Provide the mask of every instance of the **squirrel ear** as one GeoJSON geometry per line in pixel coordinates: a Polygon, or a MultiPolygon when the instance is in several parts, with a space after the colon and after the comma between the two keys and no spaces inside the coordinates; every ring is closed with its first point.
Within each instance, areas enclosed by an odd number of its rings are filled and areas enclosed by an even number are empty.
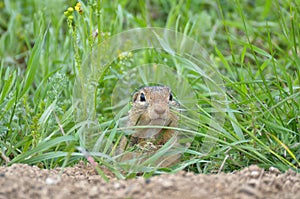
{"type": "Polygon", "coordinates": [[[137,100],[139,93],[137,92],[135,93],[134,94],[132,98],[132,102],[135,102],[137,100]]]}

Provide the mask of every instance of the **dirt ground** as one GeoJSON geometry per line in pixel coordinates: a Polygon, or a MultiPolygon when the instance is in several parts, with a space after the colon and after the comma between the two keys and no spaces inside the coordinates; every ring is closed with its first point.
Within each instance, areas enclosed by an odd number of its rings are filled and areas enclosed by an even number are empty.
{"type": "Polygon", "coordinates": [[[114,199],[119,198],[178,198],[182,199],[211,198],[278,198],[300,199],[300,174],[290,170],[285,173],[280,173],[277,169],[273,168],[266,171],[256,166],[251,166],[235,173],[225,174],[215,174],[209,175],[189,173],[182,171],[175,174],[165,174],[153,177],[146,180],[141,177],[128,180],[117,180],[112,174],[107,171],[106,172],[110,178],[110,182],[106,183],[91,166],[81,163],[73,167],[65,168],[62,173],[60,168],[49,170],[42,170],[37,167],[20,164],[16,164],[9,167],[0,167],[0,199],[7,198],[73,198],[102,198],[106,199],[110,198],[114,199]]]}

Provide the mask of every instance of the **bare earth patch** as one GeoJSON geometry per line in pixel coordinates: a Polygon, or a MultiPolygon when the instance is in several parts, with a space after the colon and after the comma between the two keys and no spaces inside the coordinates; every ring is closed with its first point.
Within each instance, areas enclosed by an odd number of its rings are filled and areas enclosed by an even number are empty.
{"type": "Polygon", "coordinates": [[[276,169],[272,169],[266,171],[256,166],[251,166],[235,173],[227,174],[213,174],[209,175],[189,173],[182,171],[176,174],[166,174],[153,177],[147,180],[141,177],[135,179],[125,180],[117,180],[109,171],[105,171],[110,178],[110,182],[106,183],[94,170],[91,166],[81,163],[73,167],[65,168],[62,173],[60,168],[49,170],[42,170],[34,166],[30,166],[22,164],[16,164],[10,167],[0,167],[0,199],[5,198],[90,198],[113,198],[178,198],[182,199],[203,198],[282,198],[296,199],[300,198],[300,174],[290,170],[285,173],[281,173],[276,169]]]}

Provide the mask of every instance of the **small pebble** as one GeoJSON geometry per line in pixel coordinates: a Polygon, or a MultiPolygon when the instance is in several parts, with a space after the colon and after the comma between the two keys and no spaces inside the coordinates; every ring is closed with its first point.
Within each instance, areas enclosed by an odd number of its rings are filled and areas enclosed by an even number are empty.
{"type": "Polygon", "coordinates": [[[61,179],[57,177],[55,180],[55,178],[51,178],[49,177],[47,178],[45,183],[48,185],[53,185],[57,184],[60,180],[61,179]]]}

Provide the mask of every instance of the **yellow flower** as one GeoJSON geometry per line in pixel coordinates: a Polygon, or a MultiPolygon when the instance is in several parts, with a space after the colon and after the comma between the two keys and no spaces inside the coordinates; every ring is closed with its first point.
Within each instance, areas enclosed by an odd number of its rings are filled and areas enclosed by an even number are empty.
{"type": "Polygon", "coordinates": [[[82,14],[83,10],[82,12],[81,6],[81,3],[79,2],[77,2],[75,8],[75,10],[81,14],[82,14]]]}
{"type": "Polygon", "coordinates": [[[81,3],[79,2],[77,2],[76,5],[76,7],[81,7],[81,3]]]}

